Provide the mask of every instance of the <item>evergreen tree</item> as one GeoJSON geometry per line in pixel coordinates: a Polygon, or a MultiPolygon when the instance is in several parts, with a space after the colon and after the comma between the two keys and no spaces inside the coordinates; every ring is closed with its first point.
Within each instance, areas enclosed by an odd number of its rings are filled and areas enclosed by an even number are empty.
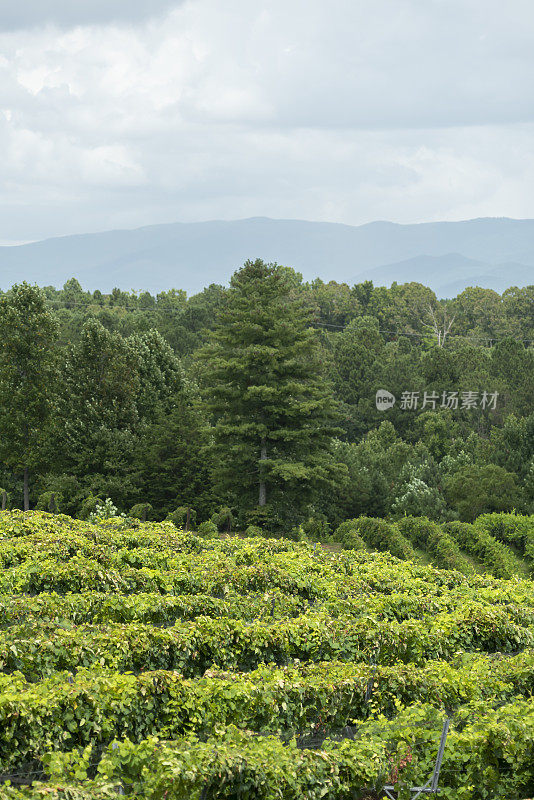
{"type": "Polygon", "coordinates": [[[370,427],[370,421],[376,418],[375,394],[378,388],[388,388],[376,383],[376,365],[384,349],[384,342],[378,328],[378,322],[373,317],[363,316],[351,321],[342,332],[334,334],[335,338],[333,350],[334,362],[333,369],[335,392],[342,402],[343,424],[347,436],[352,440],[360,438],[370,427]]]}
{"type": "Polygon", "coordinates": [[[204,442],[203,425],[193,399],[194,389],[187,380],[179,360],[160,334],[155,330],[125,338],[120,333],[107,331],[94,317],[84,324],[80,341],[67,349],[61,372],[62,393],[58,399],[55,424],[48,441],[48,473],[44,478],[44,486],[64,498],[64,510],[75,515],[88,495],[111,498],[123,511],[139,502],[151,504],[155,516],[163,516],[180,505],[193,504],[203,509],[208,481],[207,468],[199,454],[204,442]]]}
{"type": "Polygon", "coordinates": [[[309,311],[295,289],[294,273],[286,268],[258,260],[246,262],[233,276],[226,301],[220,311],[208,345],[202,351],[207,406],[214,418],[214,484],[252,518],[268,520],[271,525],[289,523],[290,509],[302,514],[307,503],[312,500],[316,489],[332,480],[336,471],[331,452],[331,438],[337,431],[333,424],[335,417],[333,396],[323,374],[314,330],[309,327],[309,311]]]}
{"type": "Polygon", "coordinates": [[[80,342],[67,349],[60,375],[62,390],[58,398],[55,423],[47,445],[49,472],[45,480],[45,489],[65,494],[66,510],[71,514],[86,494],[108,496],[122,506],[130,507],[137,498],[133,480],[132,467],[137,441],[135,434],[138,418],[137,400],[140,385],[138,356],[134,344],[115,333],[110,333],[94,318],[84,324],[80,342]]]}
{"type": "Polygon", "coordinates": [[[141,423],[139,427],[140,436],[135,458],[136,480],[141,496],[152,504],[158,514],[166,514],[181,506],[195,506],[203,516],[209,515],[211,506],[208,467],[204,450],[206,442],[206,426],[198,407],[197,388],[187,377],[177,356],[157,331],[152,330],[141,336],[132,337],[131,341],[135,343],[139,358],[140,388],[137,405],[141,423]]]}
{"type": "Polygon", "coordinates": [[[55,361],[54,345],[57,337],[57,325],[53,316],[47,308],[45,296],[41,290],[24,282],[14,287],[0,298],[0,460],[13,469],[23,473],[24,510],[29,510],[29,472],[38,462],[40,448],[50,417],[53,401],[53,384],[55,361]]]}

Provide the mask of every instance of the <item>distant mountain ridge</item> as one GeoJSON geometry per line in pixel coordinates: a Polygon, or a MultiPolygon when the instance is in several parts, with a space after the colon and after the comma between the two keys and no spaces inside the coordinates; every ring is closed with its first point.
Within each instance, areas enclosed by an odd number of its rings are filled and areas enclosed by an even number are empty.
{"type": "Polygon", "coordinates": [[[468,258],[458,253],[449,253],[444,255],[436,256],[422,255],[403,261],[375,268],[355,277],[351,284],[365,279],[372,280],[375,285],[390,285],[395,281],[400,284],[406,281],[405,275],[410,275],[409,280],[431,286],[440,297],[454,297],[468,286],[481,286],[501,293],[511,286],[524,286],[534,283],[534,267],[514,262],[510,262],[493,265],[477,260],[468,258]]]}
{"type": "Polygon", "coordinates": [[[456,222],[441,222],[406,225],[388,222],[374,222],[359,226],[256,217],[244,220],[162,224],[130,230],[119,230],[54,238],[28,244],[0,248],[0,288],[4,289],[21,280],[59,287],[70,277],[76,277],[85,289],[108,291],[115,287],[156,292],[174,287],[194,294],[212,283],[226,284],[233,272],[248,258],[261,258],[294,267],[308,280],[317,278],[352,284],[370,279],[377,285],[415,281],[428,285],[441,297],[454,296],[467,286],[478,285],[501,292],[513,285],[522,286],[534,283],[534,220],[517,220],[506,218],[485,218],[456,222]]]}

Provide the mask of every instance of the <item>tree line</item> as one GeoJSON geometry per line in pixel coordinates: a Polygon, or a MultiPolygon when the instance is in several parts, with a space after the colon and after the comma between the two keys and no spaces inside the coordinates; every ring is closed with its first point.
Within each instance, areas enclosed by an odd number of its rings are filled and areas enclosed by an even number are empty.
{"type": "Polygon", "coordinates": [[[352,286],[318,280],[306,284],[293,269],[256,260],[236,271],[227,287],[213,285],[193,297],[174,289],[154,296],[146,292],[86,292],[74,278],[60,290],[21,283],[0,295],[0,480],[4,505],[52,509],[84,518],[108,497],[124,512],[158,518],[233,519],[240,528],[251,524],[275,531],[303,528],[313,535],[360,514],[379,516],[426,515],[435,520],[470,519],[489,510],[534,511],[534,286],[509,289],[501,295],[475,286],[448,300],[439,300],[429,288],[417,283],[375,288],[370,281],[352,286]],[[376,392],[387,390],[396,400],[386,412],[376,406],[376,392]]]}

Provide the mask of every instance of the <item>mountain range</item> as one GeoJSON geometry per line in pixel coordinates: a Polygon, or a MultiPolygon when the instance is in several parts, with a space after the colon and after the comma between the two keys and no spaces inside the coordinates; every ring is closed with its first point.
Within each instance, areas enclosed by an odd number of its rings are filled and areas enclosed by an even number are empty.
{"type": "Polygon", "coordinates": [[[59,287],[70,277],[76,277],[85,289],[109,292],[114,286],[127,290],[148,290],[153,293],[171,288],[184,289],[191,295],[212,283],[226,284],[233,272],[247,259],[260,258],[293,267],[307,280],[317,278],[353,284],[371,279],[376,286],[417,281],[431,287],[439,297],[452,297],[468,286],[480,286],[502,292],[509,287],[534,284],[534,219],[483,218],[464,221],[405,224],[374,222],[358,226],[333,223],[255,217],[241,220],[162,224],[133,229],[64,236],[21,245],[0,247],[0,289],[21,281],[59,287]]]}

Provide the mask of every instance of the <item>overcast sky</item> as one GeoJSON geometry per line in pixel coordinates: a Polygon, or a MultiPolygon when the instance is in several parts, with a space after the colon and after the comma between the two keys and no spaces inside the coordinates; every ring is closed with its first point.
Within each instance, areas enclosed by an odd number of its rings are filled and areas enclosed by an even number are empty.
{"type": "Polygon", "coordinates": [[[0,242],[28,241],[56,235],[167,222],[269,216],[362,224],[377,219],[412,222],[492,216],[534,217],[534,4],[528,0],[315,0],[0,0],[0,242]]]}

